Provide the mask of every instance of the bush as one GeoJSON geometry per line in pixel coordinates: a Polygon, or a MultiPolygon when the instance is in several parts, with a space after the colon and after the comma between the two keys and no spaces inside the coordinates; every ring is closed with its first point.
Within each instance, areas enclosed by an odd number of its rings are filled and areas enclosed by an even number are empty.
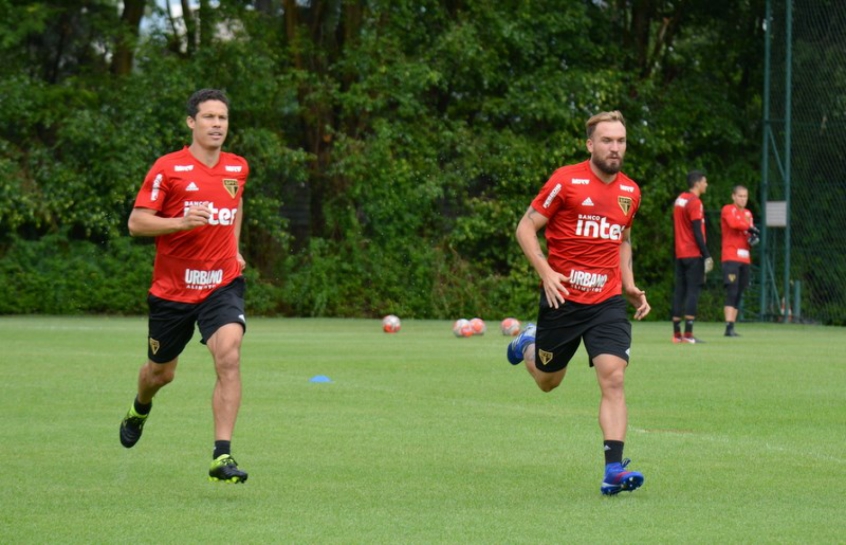
{"type": "Polygon", "coordinates": [[[0,296],[0,314],[31,314],[35,313],[64,315],[68,314],[101,313],[136,314],[146,312],[146,292],[149,286],[153,257],[153,246],[149,244],[138,244],[128,238],[118,238],[107,244],[99,245],[89,241],[68,240],[67,234],[52,234],[35,241],[14,238],[0,262],[0,272],[5,280],[5,288],[0,296]]]}

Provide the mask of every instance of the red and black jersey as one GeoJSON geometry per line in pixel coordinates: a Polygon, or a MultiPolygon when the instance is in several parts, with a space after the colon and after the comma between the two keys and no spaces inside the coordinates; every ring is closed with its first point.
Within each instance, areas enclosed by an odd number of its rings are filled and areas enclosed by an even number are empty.
{"type": "Polygon", "coordinates": [[[733,261],[750,264],[751,260],[750,248],[747,231],[753,224],[753,214],[747,209],[741,209],[733,204],[727,204],[721,210],[721,227],[722,235],[721,262],[733,261]]]}
{"type": "Polygon", "coordinates": [[[207,225],[186,231],[181,231],[156,237],[156,256],[150,293],[164,299],[195,304],[205,299],[214,289],[228,284],[241,274],[237,258],[238,245],[235,235],[236,216],[241,213],[240,206],[243,190],[250,170],[245,158],[222,151],[218,164],[211,168],[196,160],[186,146],[183,150],[166,155],[158,159],[148,173],[135,201],[135,207],[153,209],[161,217],[173,218],[184,215],[192,205],[206,204],[211,210],[212,215],[207,225]]]}
{"type": "Polygon", "coordinates": [[[675,255],[677,259],[697,257],[701,257],[702,253],[696,241],[693,231],[692,221],[701,220],[701,229],[703,240],[706,240],[704,213],[704,207],[700,198],[692,192],[684,192],[675,200],[673,213],[675,240],[675,255]]]}
{"type": "Polygon", "coordinates": [[[595,304],[622,293],[619,246],[622,242],[623,231],[631,226],[641,201],[640,190],[636,183],[622,173],[618,173],[614,181],[606,184],[592,172],[588,161],[560,168],[553,173],[532,203],[532,208],[548,219],[544,235],[547,242],[548,261],[553,270],[566,276],[568,280],[569,299],[577,303],[595,304]]]}

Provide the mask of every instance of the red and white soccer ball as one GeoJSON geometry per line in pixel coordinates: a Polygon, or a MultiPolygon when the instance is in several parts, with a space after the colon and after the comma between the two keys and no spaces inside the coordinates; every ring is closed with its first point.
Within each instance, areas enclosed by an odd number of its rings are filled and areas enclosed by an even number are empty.
{"type": "Polygon", "coordinates": [[[384,332],[389,333],[395,333],[399,331],[401,327],[400,319],[396,316],[391,314],[384,317],[382,321],[382,328],[384,332]]]}
{"type": "Polygon", "coordinates": [[[473,336],[474,332],[473,327],[469,320],[463,318],[456,321],[453,325],[452,330],[455,336],[460,338],[473,336]]]}
{"type": "Polygon", "coordinates": [[[486,324],[481,318],[475,317],[470,320],[470,324],[473,330],[473,335],[484,335],[486,331],[486,324]]]}
{"type": "Polygon", "coordinates": [[[519,334],[521,327],[521,323],[517,319],[510,317],[503,319],[500,325],[502,334],[506,336],[515,336],[519,334]]]}

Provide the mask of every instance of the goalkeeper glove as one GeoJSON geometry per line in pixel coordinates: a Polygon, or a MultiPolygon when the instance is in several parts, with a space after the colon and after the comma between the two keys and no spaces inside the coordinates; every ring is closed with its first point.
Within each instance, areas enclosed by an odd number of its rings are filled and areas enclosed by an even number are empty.
{"type": "Polygon", "coordinates": [[[714,262],[712,257],[707,257],[704,261],[704,270],[705,274],[707,274],[712,271],[714,266],[714,262]]]}
{"type": "Polygon", "coordinates": [[[750,246],[754,246],[758,244],[760,240],[760,230],[752,224],[747,230],[746,233],[748,236],[747,241],[750,246]]]}

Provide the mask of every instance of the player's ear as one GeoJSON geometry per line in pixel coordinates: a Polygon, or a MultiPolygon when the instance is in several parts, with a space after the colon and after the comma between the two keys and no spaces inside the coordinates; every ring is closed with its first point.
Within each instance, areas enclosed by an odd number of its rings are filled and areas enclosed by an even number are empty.
{"type": "Polygon", "coordinates": [[[186,124],[189,128],[193,130],[195,125],[195,120],[193,117],[189,116],[186,119],[186,124]]]}

